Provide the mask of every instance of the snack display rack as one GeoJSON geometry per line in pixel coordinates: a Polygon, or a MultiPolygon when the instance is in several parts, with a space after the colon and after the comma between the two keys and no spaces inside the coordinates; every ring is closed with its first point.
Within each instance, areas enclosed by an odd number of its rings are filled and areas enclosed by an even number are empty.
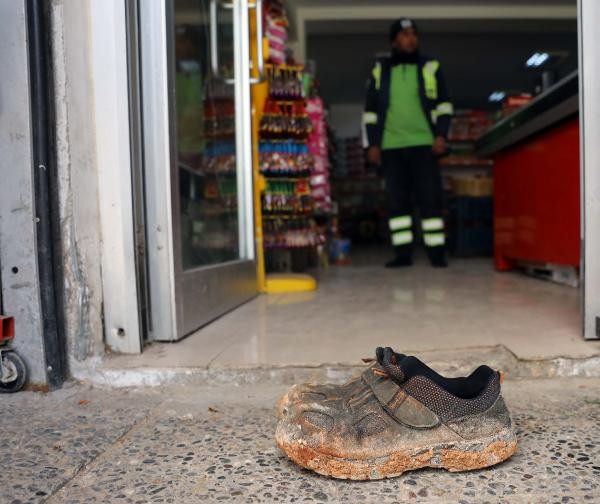
{"type": "Polygon", "coordinates": [[[314,201],[311,192],[310,177],[314,167],[314,160],[309,150],[308,140],[312,130],[304,96],[303,67],[298,65],[269,64],[264,68],[268,85],[268,94],[259,123],[259,171],[264,180],[261,204],[264,241],[265,264],[267,272],[290,271],[294,251],[313,249],[323,243],[324,239],[313,217],[314,201]]]}
{"type": "MultiPolygon", "coordinates": [[[[262,83],[252,86],[253,124],[254,207],[257,260],[257,278],[260,291],[271,293],[316,290],[316,281],[309,275],[288,273],[274,274],[277,257],[284,251],[288,252],[316,247],[318,237],[317,229],[312,215],[313,207],[310,190],[311,159],[306,145],[311,128],[306,107],[302,77],[303,66],[283,64],[278,58],[270,58],[265,67],[265,78],[262,83]]],[[[268,55],[272,48],[268,36],[264,41],[264,50],[268,55]]],[[[256,47],[250,47],[253,58],[256,53],[256,47]]],[[[271,11],[267,3],[267,19],[271,11]]]]}

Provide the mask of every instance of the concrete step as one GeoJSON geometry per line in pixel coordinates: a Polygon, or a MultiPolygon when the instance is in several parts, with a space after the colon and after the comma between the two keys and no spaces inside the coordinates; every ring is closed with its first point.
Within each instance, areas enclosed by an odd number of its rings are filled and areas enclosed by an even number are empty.
{"type": "MultiPolygon", "coordinates": [[[[215,385],[222,384],[240,385],[270,383],[286,385],[303,382],[326,382],[341,383],[361,371],[364,365],[345,363],[323,363],[313,366],[300,365],[296,366],[265,366],[241,368],[210,367],[164,367],[138,366],[134,367],[114,366],[109,358],[94,360],[71,367],[74,379],[105,387],[133,387],[175,384],[215,385]]],[[[600,356],[582,358],[562,357],[539,360],[521,360],[502,345],[491,347],[480,347],[443,351],[418,352],[414,354],[441,374],[449,376],[466,376],[479,365],[484,364],[504,372],[507,379],[524,379],[566,377],[600,377],[600,356]]]]}

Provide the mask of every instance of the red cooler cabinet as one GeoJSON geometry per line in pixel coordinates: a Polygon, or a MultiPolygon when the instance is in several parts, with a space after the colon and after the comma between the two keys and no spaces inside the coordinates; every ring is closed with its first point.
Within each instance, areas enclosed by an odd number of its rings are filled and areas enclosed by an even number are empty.
{"type": "Polygon", "coordinates": [[[497,153],[494,157],[494,259],[497,270],[507,270],[512,268],[518,260],[570,266],[580,266],[580,208],[579,121],[575,116],[515,145],[497,153]]]}

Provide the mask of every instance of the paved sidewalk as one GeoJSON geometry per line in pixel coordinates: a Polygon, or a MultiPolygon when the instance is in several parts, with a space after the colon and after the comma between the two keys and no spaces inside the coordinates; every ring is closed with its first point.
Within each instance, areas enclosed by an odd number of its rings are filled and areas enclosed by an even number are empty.
{"type": "Polygon", "coordinates": [[[65,503],[94,502],[142,503],[147,502],[191,503],[196,502],[399,502],[560,502],[600,502],[600,379],[508,380],[503,391],[516,423],[520,444],[515,457],[495,468],[457,474],[429,469],[406,474],[393,480],[358,482],[331,480],[298,468],[277,451],[273,439],[275,425],[274,402],[286,387],[272,386],[182,387],[109,390],[74,384],[60,391],[44,395],[27,392],[1,398],[0,418],[3,434],[0,443],[0,503],[38,502],[65,503]]]}

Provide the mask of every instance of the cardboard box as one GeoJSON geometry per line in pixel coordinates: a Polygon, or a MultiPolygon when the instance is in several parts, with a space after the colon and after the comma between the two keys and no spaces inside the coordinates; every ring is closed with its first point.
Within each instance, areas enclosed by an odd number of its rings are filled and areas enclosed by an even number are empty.
{"type": "Polygon", "coordinates": [[[493,195],[493,178],[486,176],[477,175],[473,176],[452,177],[452,185],[453,193],[457,196],[484,197],[488,197],[493,195]]]}

